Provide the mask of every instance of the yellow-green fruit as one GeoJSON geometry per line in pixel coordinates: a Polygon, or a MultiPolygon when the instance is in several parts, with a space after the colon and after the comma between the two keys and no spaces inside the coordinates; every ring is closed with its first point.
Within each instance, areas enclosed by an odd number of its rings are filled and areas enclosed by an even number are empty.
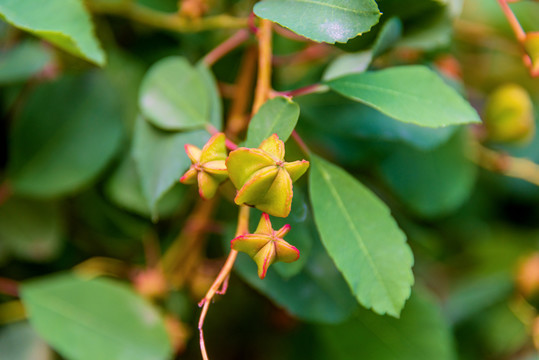
{"type": "Polygon", "coordinates": [[[505,84],[495,90],[489,97],[485,107],[484,117],[484,121],[487,131],[488,139],[497,142],[525,142],[531,140],[535,132],[535,125],[532,102],[528,93],[524,88],[516,84],[505,84]]]}

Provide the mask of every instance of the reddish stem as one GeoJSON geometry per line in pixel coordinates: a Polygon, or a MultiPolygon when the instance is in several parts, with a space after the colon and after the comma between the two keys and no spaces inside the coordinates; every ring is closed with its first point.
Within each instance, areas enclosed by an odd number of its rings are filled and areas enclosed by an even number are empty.
{"type": "Polygon", "coordinates": [[[293,97],[305,95],[324,91],[328,88],[327,87],[326,85],[318,84],[313,84],[304,87],[292,90],[279,92],[280,91],[272,91],[271,94],[273,96],[282,96],[291,98],[293,97]]]}
{"type": "Polygon", "coordinates": [[[498,0],[502,10],[518,40],[522,43],[525,39],[526,35],[521,25],[513,12],[509,6],[507,2],[507,0],[498,0]]]}
{"type": "Polygon", "coordinates": [[[216,63],[220,59],[226,55],[246,41],[250,36],[249,30],[245,29],[240,29],[229,38],[220,44],[212,50],[204,57],[202,61],[209,67],[216,63]]]}
{"type": "Polygon", "coordinates": [[[311,152],[309,148],[300,136],[296,131],[294,129],[291,135],[302,151],[307,157],[309,157],[311,152]]]}
{"type": "Polygon", "coordinates": [[[11,187],[8,182],[9,181],[4,181],[4,182],[0,184],[0,206],[11,197],[12,193],[12,191],[11,187]]]}
{"type": "Polygon", "coordinates": [[[19,292],[18,291],[19,284],[15,281],[7,278],[0,277],[0,293],[14,297],[18,297],[19,292]]]}

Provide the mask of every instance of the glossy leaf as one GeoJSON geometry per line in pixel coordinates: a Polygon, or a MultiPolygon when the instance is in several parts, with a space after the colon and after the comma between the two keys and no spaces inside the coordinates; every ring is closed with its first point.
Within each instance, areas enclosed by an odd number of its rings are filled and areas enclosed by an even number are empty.
{"type": "Polygon", "coordinates": [[[402,312],[400,319],[377,315],[363,309],[351,320],[341,325],[319,327],[318,332],[321,342],[326,348],[332,359],[338,360],[366,358],[374,360],[407,360],[426,359],[455,360],[456,356],[450,327],[442,316],[439,307],[431,297],[414,291],[402,312]]]}
{"type": "Polygon", "coordinates": [[[444,83],[440,77],[426,67],[418,65],[397,67],[375,72],[348,75],[326,82],[332,89],[345,96],[368,105],[389,116],[401,121],[428,127],[441,127],[449,125],[471,123],[479,123],[480,119],[475,110],[453,89],[444,83]]]}
{"type": "Polygon", "coordinates": [[[292,101],[283,97],[276,97],[266,102],[259,110],[250,121],[247,134],[247,138],[244,146],[250,148],[258,147],[262,141],[269,137],[273,134],[277,134],[280,140],[286,142],[294,129],[299,117],[300,110],[298,105],[292,101]]]}
{"type": "Polygon", "coordinates": [[[140,116],[137,121],[135,129],[133,150],[133,154],[141,181],[142,189],[153,218],[157,219],[157,204],[161,197],[172,188],[173,185],[178,182],[183,173],[189,168],[191,162],[185,153],[184,148],[185,144],[189,143],[199,147],[203,146],[209,138],[208,132],[201,130],[173,133],[164,131],[156,128],[140,116]]]}
{"type": "Polygon", "coordinates": [[[57,204],[18,198],[13,197],[0,207],[0,242],[4,242],[7,246],[11,253],[24,260],[39,262],[50,261],[60,250],[64,227],[61,211],[57,204]]]}
{"type": "Polygon", "coordinates": [[[47,64],[52,61],[52,54],[47,48],[38,42],[34,41],[25,41],[5,51],[0,51],[0,84],[5,84],[24,81],[42,71],[47,64]]]}
{"type": "MultiPolygon", "coordinates": [[[[128,155],[112,175],[106,184],[105,189],[107,196],[118,206],[146,217],[151,217],[151,212],[150,207],[143,193],[140,177],[137,171],[135,162],[132,156],[128,155]]],[[[160,198],[157,204],[157,214],[159,218],[164,218],[170,216],[178,207],[185,195],[186,191],[186,187],[180,183],[174,186],[160,198]]]]}
{"type": "Polygon", "coordinates": [[[123,112],[116,100],[116,94],[105,77],[99,72],[90,72],[83,76],[66,76],[54,82],[41,85],[30,95],[20,115],[16,120],[12,129],[8,172],[14,191],[20,194],[43,197],[58,196],[73,192],[90,183],[106,166],[120,146],[124,130],[122,124],[123,112]]]}
{"type": "Polygon", "coordinates": [[[468,159],[467,137],[460,131],[447,143],[431,151],[423,151],[402,146],[396,147],[392,153],[381,163],[382,176],[400,199],[418,213],[427,216],[437,216],[446,214],[454,211],[466,201],[471,194],[477,175],[477,167],[468,159]]]}
{"type": "Polygon", "coordinates": [[[358,0],[354,1],[338,0],[265,0],[255,4],[254,13],[258,16],[276,22],[303,36],[315,41],[328,43],[345,42],[368,30],[379,21],[380,14],[376,2],[372,0],[358,0]]]}
{"type": "Polygon", "coordinates": [[[90,280],[69,274],[60,275],[26,283],[21,288],[21,298],[26,309],[31,324],[42,337],[66,358],[77,360],[111,359],[120,360],[150,360],[169,359],[172,351],[163,319],[156,309],[125,285],[116,281],[99,278],[90,280]]]}
{"type": "Polygon", "coordinates": [[[103,66],[106,62],[105,55],[94,33],[94,29],[90,17],[83,4],[82,0],[48,0],[36,6],[35,0],[1,0],[0,5],[0,17],[15,27],[41,37],[68,52],[99,65],[103,66]]]}
{"type": "Polygon", "coordinates": [[[323,243],[338,268],[343,274],[359,302],[367,308],[372,308],[376,313],[387,314],[398,317],[410,293],[414,278],[412,273],[413,257],[410,249],[406,243],[406,238],[392,217],[388,208],[372,192],[343,170],[314,155],[310,175],[310,194],[315,220],[323,243]]]}
{"type": "Polygon", "coordinates": [[[199,71],[185,59],[180,57],[168,57],[154,64],[147,73],[142,83],[139,98],[139,103],[142,113],[153,125],[166,130],[181,130],[201,128],[209,122],[209,98],[205,80],[199,71]]]}
{"type": "Polygon", "coordinates": [[[450,126],[438,128],[431,128],[398,121],[368,106],[340,97],[335,94],[316,94],[303,97],[298,101],[301,107],[304,120],[312,127],[317,126],[317,131],[329,134],[337,134],[353,138],[381,140],[405,143],[419,149],[429,150],[436,147],[447,141],[456,130],[458,126],[450,126]],[[326,121],[331,118],[331,122],[326,121]]]}

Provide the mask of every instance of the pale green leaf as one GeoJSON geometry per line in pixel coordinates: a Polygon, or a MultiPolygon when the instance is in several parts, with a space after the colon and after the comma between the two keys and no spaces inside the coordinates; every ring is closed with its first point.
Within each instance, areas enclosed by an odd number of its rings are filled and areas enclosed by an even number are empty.
{"type": "Polygon", "coordinates": [[[345,0],[265,0],[255,4],[254,13],[261,18],[268,19],[290,29],[298,34],[315,41],[331,43],[340,42],[346,42],[362,33],[369,31],[371,27],[377,23],[381,14],[374,0],[357,0],[353,1],[345,0]]]}
{"type": "Polygon", "coordinates": [[[0,84],[4,84],[24,81],[42,71],[47,64],[52,61],[52,54],[47,48],[38,42],[34,41],[25,41],[5,51],[0,51],[0,84]]]}
{"type": "Polygon", "coordinates": [[[168,57],[154,64],[147,73],[142,83],[139,98],[139,105],[142,113],[153,125],[166,130],[181,130],[203,128],[209,121],[210,100],[208,94],[206,80],[198,69],[191,65],[187,60],[181,57],[168,57]]]}
{"type": "Polygon", "coordinates": [[[102,66],[106,63],[105,55],[94,33],[93,25],[89,15],[84,6],[82,0],[48,0],[37,3],[33,0],[0,0],[0,17],[17,28],[27,31],[48,41],[68,52],[102,66]]]}
{"type": "Polygon", "coordinates": [[[120,146],[124,130],[122,124],[123,111],[116,100],[117,95],[101,72],[93,71],[81,76],[65,76],[54,82],[41,85],[30,95],[20,115],[14,123],[10,137],[10,153],[8,174],[15,192],[26,195],[45,197],[57,196],[74,192],[94,180],[112,158],[120,146]]]}
{"type": "Polygon", "coordinates": [[[262,141],[274,134],[278,135],[280,140],[286,142],[294,129],[299,117],[300,110],[298,105],[292,101],[283,97],[276,97],[266,102],[259,110],[250,121],[247,134],[247,138],[244,146],[251,148],[258,147],[262,141]]]}
{"type": "Polygon", "coordinates": [[[116,281],[100,278],[88,280],[69,274],[65,274],[26,283],[21,287],[21,298],[26,309],[31,324],[38,333],[63,356],[71,360],[88,360],[103,359],[126,360],[164,360],[170,358],[172,350],[162,317],[155,308],[125,285],[116,281]]]}
{"type": "MultiPolygon", "coordinates": [[[[105,185],[105,191],[107,196],[118,206],[146,217],[151,217],[151,209],[144,195],[139,175],[136,169],[135,161],[131,155],[128,155],[117,168],[105,185]]],[[[164,218],[170,216],[178,207],[184,197],[187,187],[179,183],[174,186],[160,198],[157,204],[157,214],[159,218],[164,218]]]]}
{"type": "Polygon", "coordinates": [[[13,197],[0,207],[0,242],[6,244],[10,252],[19,258],[29,261],[40,262],[49,261],[57,255],[61,247],[61,242],[64,231],[63,215],[58,205],[53,203],[24,199],[13,197]]]}
{"type": "Polygon", "coordinates": [[[209,121],[217,130],[222,130],[223,114],[221,95],[220,95],[216,80],[214,75],[204,62],[200,61],[197,65],[196,68],[204,82],[206,88],[206,92],[209,97],[209,104],[210,108],[209,121]]]}
{"type": "Polygon", "coordinates": [[[148,122],[140,115],[135,126],[133,154],[140,178],[143,193],[145,197],[153,218],[157,219],[157,206],[158,202],[163,195],[171,189],[174,184],[178,182],[180,178],[189,167],[191,163],[185,152],[184,147],[187,143],[192,144],[201,148],[209,138],[208,133],[204,130],[198,130],[187,132],[166,132],[155,127],[148,122]]]}
{"type": "Polygon", "coordinates": [[[375,360],[414,360],[423,359],[452,360],[456,359],[452,334],[447,322],[442,316],[438,305],[430,296],[415,290],[402,312],[400,319],[377,315],[362,309],[357,316],[343,324],[335,326],[322,326],[318,328],[318,335],[322,345],[334,360],[364,359],[375,360]]]}
{"type": "Polygon", "coordinates": [[[441,78],[426,67],[418,65],[395,67],[380,71],[347,75],[327,82],[330,88],[347,97],[370,106],[387,115],[401,121],[428,127],[440,127],[449,125],[471,123],[479,123],[480,119],[476,111],[453,89],[443,82],[441,78]]]}
{"type": "Polygon", "coordinates": [[[367,308],[372,308],[376,313],[398,316],[406,300],[409,296],[414,279],[411,269],[413,262],[413,255],[406,242],[406,238],[392,217],[388,208],[369,190],[358,181],[338,167],[316,156],[312,156],[310,175],[310,194],[315,219],[322,241],[336,265],[343,274],[359,302],[367,308]]]}

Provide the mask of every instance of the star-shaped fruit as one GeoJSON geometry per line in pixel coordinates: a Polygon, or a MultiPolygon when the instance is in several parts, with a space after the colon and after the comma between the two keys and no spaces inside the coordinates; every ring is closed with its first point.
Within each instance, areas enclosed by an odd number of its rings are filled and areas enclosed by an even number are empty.
{"type": "Polygon", "coordinates": [[[263,213],[257,228],[254,234],[247,234],[238,236],[231,241],[231,246],[234,250],[247,253],[255,262],[258,268],[258,275],[262,280],[265,276],[270,265],[280,261],[290,263],[299,259],[300,254],[298,249],[286,242],[283,238],[290,230],[290,225],[286,225],[277,231],[273,230],[270,219],[268,214],[263,213]]]}
{"type": "Polygon", "coordinates": [[[305,160],[290,162],[284,162],[285,149],[284,144],[275,134],[262,142],[259,148],[239,148],[231,152],[226,162],[230,180],[238,190],[235,200],[237,205],[246,204],[255,207],[264,212],[277,217],[286,217],[290,214],[293,193],[292,188],[292,183],[305,173],[310,163],[305,160]]]}
{"type": "Polygon", "coordinates": [[[185,144],[185,150],[192,162],[192,164],[188,171],[180,178],[180,182],[187,184],[191,184],[198,183],[199,191],[200,196],[205,199],[209,199],[214,196],[218,188],[219,184],[226,180],[228,176],[225,161],[227,156],[225,142],[226,139],[224,133],[217,133],[211,137],[201,150],[196,146],[189,144],[185,144]]]}

